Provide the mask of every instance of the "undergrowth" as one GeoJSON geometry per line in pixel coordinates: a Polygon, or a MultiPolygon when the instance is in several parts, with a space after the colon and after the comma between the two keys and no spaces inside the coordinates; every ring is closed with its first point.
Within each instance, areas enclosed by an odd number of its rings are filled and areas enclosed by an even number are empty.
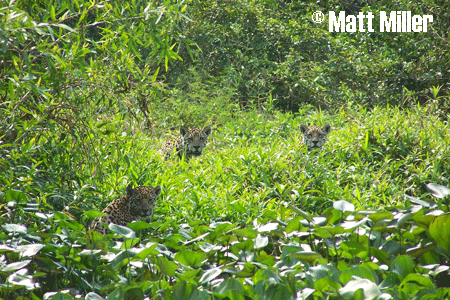
{"type": "MultiPolygon", "coordinates": [[[[214,123],[206,117],[195,125],[213,125],[213,131],[203,155],[188,162],[175,160],[165,161],[155,152],[167,135],[168,126],[163,125],[152,134],[140,129],[142,124],[132,119],[116,118],[108,122],[87,122],[90,131],[82,143],[71,136],[58,136],[42,130],[19,144],[1,144],[1,183],[2,240],[0,260],[1,296],[5,299],[22,296],[32,299],[69,299],[76,295],[98,300],[101,294],[113,299],[124,297],[174,299],[272,299],[270,295],[283,294],[287,299],[306,298],[351,298],[372,295],[378,299],[406,299],[412,295],[443,299],[450,293],[443,283],[449,257],[447,236],[437,234],[448,221],[448,203],[429,194],[435,188],[445,194],[449,185],[450,143],[449,127],[435,113],[436,106],[430,105],[408,109],[388,108],[369,111],[352,104],[331,115],[305,107],[296,114],[260,110],[242,112],[237,116],[220,116],[214,123]],[[86,228],[99,211],[115,198],[123,195],[126,185],[161,185],[163,189],[152,218],[131,224],[130,228],[112,227],[122,239],[95,234],[86,236],[86,228]],[[309,152],[303,147],[299,124],[329,124],[332,129],[325,147],[321,151],[309,152]]],[[[23,135],[31,136],[24,127],[23,135]]]]}

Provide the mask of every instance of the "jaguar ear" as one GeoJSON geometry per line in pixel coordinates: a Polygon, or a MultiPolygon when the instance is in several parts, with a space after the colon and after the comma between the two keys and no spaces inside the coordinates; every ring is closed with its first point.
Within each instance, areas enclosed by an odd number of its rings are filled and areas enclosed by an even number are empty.
{"type": "Polygon", "coordinates": [[[205,136],[209,136],[210,135],[212,130],[210,126],[208,126],[203,129],[203,133],[207,135],[205,136]]]}
{"type": "Polygon", "coordinates": [[[184,136],[188,133],[188,129],[184,126],[181,126],[180,129],[180,133],[183,137],[184,136]]]}
{"type": "Polygon", "coordinates": [[[328,124],[324,126],[323,129],[327,134],[329,133],[331,129],[331,125],[329,124],[328,124]]]}
{"type": "Polygon", "coordinates": [[[161,190],[161,186],[156,186],[154,189],[154,191],[157,197],[159,194],[160,194],[162,189],[161,190]]]}
{"type": "Polygon", "coordinates": [[[127,187],[126,189],[128,197],[129,196],[131,196],[133,192],[132,183],[130,183],[127,187]]]}
{"type": "Polygon", "coordinates": [[[307,131],[308,129],[308,127],[306,125],[302,124],[302,126],[301,124],[299,128],[300,130],[304,135],[307,131]]]}

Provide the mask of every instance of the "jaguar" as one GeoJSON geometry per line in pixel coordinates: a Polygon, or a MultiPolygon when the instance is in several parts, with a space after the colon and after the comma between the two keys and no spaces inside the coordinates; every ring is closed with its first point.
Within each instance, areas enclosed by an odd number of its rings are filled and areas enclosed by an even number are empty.
{"type": "Polygon", "coordinates": [[[169,160],[174,152],[180,159],[184,156],[186,161],[193,157],[201,156],[202,152],[207,144],[207,139],[211,132],[211,128],[212,127],[208,126],[202,129],[196,127],[192,127],[188,128],[184,126],[180,126],[180,135],[176,139],[169,141],[164,142],[158,152],[165,160],[169,160]]]}
{"type": "Polygon", "coordinates": [[[312,126],[308,127],[308,126],[302,124],[301,126],[300,124],[300,130],[303,134],[303,143],[307,146],[308,150],[309,151],[310,151],[321,148],[325,143],[327,139],[327,135],[328,135],[331,129],[331,125],[328,124],[322,127],[318,126],[312,126]]]}
{"type": "Polygon", "coordinates": [[[140,217],[150,216],[158,196],[161,192],[161,187],[159,186],[154,187],[144,186],[139,186],[135,188],[128,186],[127,189],[127,195],[121,198],[116,199],[109,204],[102,212],[106,214],[105,216],[95,218],[90,225],[88,229],[97,231],[105,235],[109,230],[101,223],[107,223],[105,224],[113,223],[118,225],[125,226],[129,223],[136,220],[140,217]]]}

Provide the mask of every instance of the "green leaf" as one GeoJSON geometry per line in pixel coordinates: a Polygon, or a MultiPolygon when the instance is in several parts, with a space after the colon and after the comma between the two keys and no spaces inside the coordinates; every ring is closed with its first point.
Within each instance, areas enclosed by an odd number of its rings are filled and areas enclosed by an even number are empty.
{"type": "Polygon", "coordinates": [[[339,277],[341,281],[344,285],[346,284],[353,279],[354,279],[354,275],[355,276],[362,279],[367,279],[373,282],[376,281],[374,277],[373,272],[366,267],[358,266],[353,266],[350,268],[342,271],[342,272],[339,277]]]}
{"type": "Polygon", "coordinates": [[[127,227],[119,225],[112,223],[110,223],[108,227],[109,227],[110,230],[116,233],[124,238],[135,239],[136,237],[135,232],[131,229],[127,227]]]}
{"type": "Polygon", "coordinates": [[[269,241],[268,238],[268,237],[258,234],[256,238],[254,240],[254,248],[257,249],[263,248],[267,246],[269,241]]]}
{"type": "Polygon", "coordinates": [[[104,300],[104,298],[93,292],[90,292],[86,295],[85,300],[104,300]]]}
{"type": "Polygon", "coordinates": [[[288,256],[289,256],[297,258],[305,261],[309,263],[312,263],[318,259],[322,258],[322,257],[319,253],[311,251],[297,251],[299,252],[289,253],[288,256]]]}
{"type": "Polygon", "coordinates": [[[183,249],[185,250],[180,251],[176,254],[174,259],[179,262],[185,265],[189,266],[193,268],[202,266],[203,261],[207,260],[207,256],[205,252],[195,252],[187,249],[183,249]]]}
{"type": "Polygon", "coordinates": [[[132,250],[125,250],[116,255],[116,256],[110,263],[113,269],[114,268],[120,268],[125,265],[137,254],[136,251],[132,250]]]}
{"type": "Polygon", "coordinates": [[[258,232],[268,232],[273,231],[277,229],[279,224],[278,223],[270,222],[258,228],[258,232]]]}
{"type": "Polygon", "coordinates": [[[410,248],[406,251],[406,254],[412,257],[416,258],[420,257],[424,254],[430,251],[435,249],[437,247],[433,244],[435,243],[429,242],[431,243],[428,243],[424,246],[423,247],[421,246],[410,248]]]}
{"type": "Polygon", "coordinates": [[[21,255],[21,257],[31,257],[37,254],[45,245],[41,244],[30,244],[28,245],[21,245],[16,248],[17,251],[20,251],[21,255]]]}
{"type": "Polygon", "coordinates": [[[431,223],[429,227],[429,232],[431,236],[436,242],[439,246],[447,251],[450,251],[450,213],[446,213],[435,218],[431,223]]]}
{"type": "Polygon", "coordinates": [[[25,234],[27,233],[27,229],[25,226],[17,224],[4,224],[6,225],[2,225],[2,228],[5,233],[16,233],[25,234]]]}
{"type": "Polygon", "coordinates": [[[344,200],[341,200],[333,202],[333,207],[338,210],[343,212],[347,211],[351,212],[355,211],[355,206],[352,204],[344,200]]]}
{"type": "Polygon", "coordinates": [[[339,289],[339,294],[345,299],[355,299],[355,295],[360,289],[363,291],[364,299],[374,299],[382,294],[380,288],[376,284],[371,281],[367,279],[357,279],[348,282],[345,286],[339,289]]]}
{"type": "Polygon", "coordinates": [[[22,261],[16,262],[5,265],[0,264],[0,271],[4,272],[15,271],[23,268],[28,265],[31,261],[32,260],[24,260],[22,261]]]}
{"type": "Polygon", "coordinates": [[[177,266],[174,262],[170,261],[167,258],[160,256],[156,258],[157,264],[159,267],[162,273],[167,276],[175,276],[175,271],[176,271],[178,267],[177,266]]]}
{"type": "Polygon", "coordinates": [[[123,300],[142,300],[146,297],[145,296],[142,289],[137,287],[135,288],[130,288],[125,291],[124,295],[123,300]]]}
{"type": "Polygon", "coordinates": [[[106,215],[105,213],[98,211],[86,211],[82,213],[90,219],[92,219],[104,216],[106,215]]]}
{"type": "Polygon", "coordinates": [[[249,228],[243,229],[238,228],[240,229],[235,229],[232,231],[236,236],[245,237],[251,239],[253,239],[257,237],[258,233],[256,230],[252,229],[247,229],[249,228]]]}
{"type": "Polygon", "coordinates": [[[211,281],[221,274],[222,272],[223,271],[219,268],[214,268],[205,272],[200,279],[199,282],[201,284],[207,283],[211,281]]]}
{"type": "Polygon", "coordinates": [[[18,190],[14,190],[10,189],[5,192],[5,202],[15,201],[18,203],[26,203],[27,201],[25,194],[22,191],[18,190]]]}
{"type": "Polygon", "coordinates": [[[135,222],[128,224],[128,227],[132,229],[132,230],[136,232],[142,230],[150,228],[152,228],[152,225],[148,223],[140,221],[136,221],[138,222],[135,222]]]}
{"type": "Polygon", "coordinates": [[[374,222],[375,223],[381,220],[391,220],[393,219],[393,215],[392,213],[388,211],[383,211],[385,212],[377,212],[369,215],[368,218],[374,222]]]}
{"type": "Polygon", "coordinates": [[[432,208],[437,206],[438,205],[434,202],[429,202],[419,199],[420,198],[410,196],[405,194],[405,197],[411,202],[415,204],[417,204],[427,208],[432,208]]]}
{"type": "Polygon", "coordinates": [[[450,195],[450,188],[448,188],[444,186],[433,183],[430,183],[425,186],[430,190],[430,191],[434,197],[439,198],[444,198],[449,195],[450,195]]]}
{"type": "Polygon", "coordinates": [[[218,285],[214,290],[215,293],[222,295],[228,296],[231,294],[227,292],[229,292],[236,291],[240,293],[242,292],[242,285],[237,279],[233,278],[227,278],[218,285]]]}
{"type": "Polygon", "coordinates": [[[410,256],[404,255],[399,255],[394,261],[392,265],[392,272],[393,272],[399,275],[402,279],[405,278],[408,274],[413,273],[414,269],[414,263],[410,256]]]}
{"type": "Polygon", "coordinates": [[[311,215],[308,213],[304,211],[299,209],[291,204],[289,204],[289,207],[299,214],[300,215],[309,222],[312,222],[313,219],[311,215]]]}

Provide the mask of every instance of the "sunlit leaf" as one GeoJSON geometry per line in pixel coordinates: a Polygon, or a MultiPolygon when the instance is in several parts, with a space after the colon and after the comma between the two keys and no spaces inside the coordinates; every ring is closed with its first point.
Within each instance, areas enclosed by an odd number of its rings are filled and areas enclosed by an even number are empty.
{"type": "Polygon", "coordinates": [[[104,298],[93,292],[91,292],[87,294],[85,298],[85,300],[104,300],[104,298]]]}
{"type": "Polygon", "coordinates": [[[363,291],[364,299],[374,299],[382,294],[380,288],[373,282],[367,279],[355,279],[357,280],[352,280],[348,282],[345,286],[339,289],[339,294],[345,299],[355,299],[355,294],[360,289],[363,291]]]}
{"type": "Polygon", "coordinates": [[[439,246],[447,251],[450,251],[450,213],[446,213],[446,214],[435,217],[435,218],[431,223],[429,228],[429,232],[432,237],[437,243],[439,246]]]}
{"type": "Polygon", "coordinates": [[[46,245],[40,244],[31,244],[27,245],[22,245],[17,247],[16,250],[21,252],[21,257],[30,257],[35,255],[46,245]]]}
{"type": "Polygon", "coordinates": [[[0,271],[4,272],[15,271],[23,268],[28,265],[31,261],[32,260],[24,260],[22,261],[11,263],[7,265],[3,265],[3,267],[0,263],[0,271]]]}
{"type": "Polygon", "coordinates": [[[341,200],[333,202],[333,207],[338,210],[343,212],[347,211],[352,212],[355,210],[355,206],[352,204],[344,200],[341,200]]]}
{"type": "Polygon", "coordinates": [[[268,232],[273,231],[277,229],[279,225],[278,223],[268,223],[258,228],[258,231],[261,232],[268,232]]]}
{"type": "Polygon", "coordinates": [[[258,234],[254,241],[254,248],[257,249],[263,248],[267,246],[269,242],[269,241],[268,237],[258,234]]]}
{"type": "Polygon", "coordinates": [[[450,195],[450,188],[438,184],[432,183],[430,183],[425,186],[430,190],[430,191],[434,197],[439,198],[444,198],[449,195],[450,195]]]}
{"type": "Polygon", "coordinates": [[[207,270],[202,276],[199,281],[200,284],[207,283],[214,279],[222,273],[222,270],[219,268],[212,268],[214,269],[207,270]]]}
{"type": "Polygon", "coordinates": [[[27,229],[25,226],[17,224],[6,224],[1,226],[4,232],[9,233],[18,233],[25,234],[27,233],[27,229]]]}
{"type": "Polygon", "coordinates": [[[135,232],[131,229],[127,227],[119,225],[112,223],[109,224],[109,229],[114,232],[125,238],[134,239],[136,238],[135,232]]]}

